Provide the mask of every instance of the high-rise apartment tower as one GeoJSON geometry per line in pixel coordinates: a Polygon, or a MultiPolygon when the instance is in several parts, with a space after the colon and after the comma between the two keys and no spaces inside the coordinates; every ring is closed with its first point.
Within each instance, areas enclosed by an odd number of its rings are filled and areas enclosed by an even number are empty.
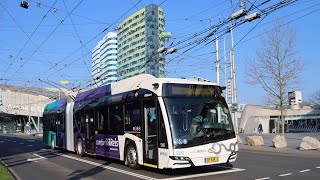
{"type": "Polygon", "coordinates": [[[144,73],[150,74],[156,77],[165,77],[165,61],[162,54],[157,52],[158,48],[163,47],[165,42],[158,36],[164,31],[164,13],[163,9],[153,4],[151,4],[136,12],[127,18],[121,23],[117,26],[118,36],[118,80],[125,79],[125,78],[144,73]]]}
{"type": "Polygon", "coordinates": [[[92,85],[95,86],[100,86],[112,83],[117,81],[117,33],[113,32],[109,32],[97,45],[92,51],[92,85]]]}

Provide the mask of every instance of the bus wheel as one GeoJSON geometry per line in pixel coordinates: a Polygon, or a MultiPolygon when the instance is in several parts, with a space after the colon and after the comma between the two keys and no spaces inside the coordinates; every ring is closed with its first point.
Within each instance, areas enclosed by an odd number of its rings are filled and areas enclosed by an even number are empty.
{"type": "Polygon", "coordinates": [[[52,135],[51,140],[51,149],[55,150],[53,149],[55,149],[54,138],[52,135]]]}
{"type": "Polygon", "coordinates": [[[82,140],[79,138],[77,141],[76,151],[78,155],[82,157],[84,153],[83,152],[82,140]]]}
{"type": "Polygon", "coordinates": [[[131,169],[135,169],[135,170],[140,168],[140,165],[138,163],[138,157],[137,152],[135,146],[134,146],[130,144],[131,145],[128,145],[126,153],[126,157],[127,159],[128,165],[131,169]]]}

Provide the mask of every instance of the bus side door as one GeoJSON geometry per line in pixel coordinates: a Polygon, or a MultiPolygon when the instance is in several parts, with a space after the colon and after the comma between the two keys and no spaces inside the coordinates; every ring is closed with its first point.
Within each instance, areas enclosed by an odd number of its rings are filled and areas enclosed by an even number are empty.
{"type": "Polygon", "coordinates": [[[148,100],[143,101],[143,107],[144,127],[144,135],[143,139],[144,145],[144,165],[157,168],[158,164],[158,151],[157,124],[157,113],[156,100],[157,99],[153,98],[148,100]]]}
{"type": "Polygon", "coordinates": [[[91,153],[95,153],[95,137],[94,120],[94,111],[92,110],[88,110],[84,112],[86,113],[85,114],[86,132],[85,130],[86,136],[86,147],[87,152],[91,153]]]}

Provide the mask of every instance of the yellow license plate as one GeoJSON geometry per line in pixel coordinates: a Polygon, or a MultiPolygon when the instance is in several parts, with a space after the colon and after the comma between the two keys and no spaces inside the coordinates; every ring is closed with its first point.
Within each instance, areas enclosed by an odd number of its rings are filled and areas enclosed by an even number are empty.
{"type": "Polygon", "coordinates": [[[205,158],[205,163],[219,162],[217,161],[219,161],[219,157],[211,157],[209,158],[205,158]]]}

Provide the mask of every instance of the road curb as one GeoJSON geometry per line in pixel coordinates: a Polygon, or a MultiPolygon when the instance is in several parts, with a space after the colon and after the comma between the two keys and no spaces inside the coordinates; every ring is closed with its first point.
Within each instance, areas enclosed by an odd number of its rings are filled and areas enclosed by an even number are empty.
{"type": "Polygon", "coordinates": [[[11,175],[13,179],[18,180],[22,180],[15,172],[12,168],[11,168],[3,161],[2,160],[0,157],[0,162],[7,168],[10,173],[10,175],[11,175]]]}

